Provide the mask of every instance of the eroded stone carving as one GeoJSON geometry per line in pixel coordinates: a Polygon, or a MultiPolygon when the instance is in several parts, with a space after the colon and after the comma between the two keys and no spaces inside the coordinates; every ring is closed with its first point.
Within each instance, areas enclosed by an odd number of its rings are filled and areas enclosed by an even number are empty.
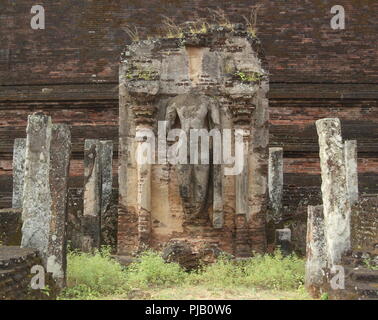
{"type": "MultiPolygon", "coordinates": [[[[201,152],[200,133],[198,130],[206,129],[206,133],[213,129],[220,130],[220,117],[219,108],[215,100],[207,96],[195,92],[179,95],[169,100],[166,113],[166,119],[168,123],[167,132],[174,126],[177,115],[179,120],[179,127],[185,132],[187,139],[187,164],[177,164],[177,168],[179,183],[180,195],[183,202],[185,212],[190,219],[195,219],[201,217],[208,205],[207,201],[211,195],[209,188],[209,181],[212,164],[209,159],[202,159],[201,152]],[[200,147],[193,148],[193,145],[200,147]]],[[[212,149],[209,144],[209,150],[208,155],[212,154],[212,149]]],[[[206,138],[202,137],[201,142],[206,138]]]]}

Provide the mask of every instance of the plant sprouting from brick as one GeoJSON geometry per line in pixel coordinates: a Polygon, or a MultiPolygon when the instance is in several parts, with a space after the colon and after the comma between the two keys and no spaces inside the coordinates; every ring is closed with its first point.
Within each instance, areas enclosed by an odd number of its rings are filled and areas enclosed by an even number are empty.
{"type": "Polygon", "coordinates": [[[123,27],[124,32],[125,31],[132,41],[137,41],[141,40],[141,39],[138,28],[135,25],[133,28],[129,26],[127,26],[123,27]]]}
{"type": "Polygon", "coordinates": [[[224,10],[220,9],[209,9],[209,12],[211,16],[212,24],[218,25],[226,28],[232,30],[234,25],[227,16],[227,15],[224,10]]]}
{"type": "Polygon", "coordinates": [[[262,74],[258,72],[248,72],[238,71],[234,74],[241,82],[248,83],[260,83],[263,79],[263,74],[262,74]]]}
{"type": "Polygon", "coordinates": [[[256,37],[257,27],[256,29],[257,22],[257,18],[258,12],[261,7],[261,4],[260,4],[252,7],[250,14],[247,16],[243,15],[243,19],[244,19],[247,31],[249,33],[254,37],[256,37]]]}
{"type": "Polygon", "coordinates": [[[163,19],[163,25],[162,32],[166,38],[182,38],[184,35],[182,26],[179,26],[181,25],[175,23],[172,19],[166,16],[164,16],[163,19]]]}

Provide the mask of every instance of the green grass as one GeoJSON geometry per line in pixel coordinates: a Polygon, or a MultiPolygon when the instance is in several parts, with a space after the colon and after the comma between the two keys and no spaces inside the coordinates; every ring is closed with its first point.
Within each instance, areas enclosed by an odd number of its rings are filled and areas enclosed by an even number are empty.
{"type": "Polygon", "coordinates": [[[176,263],[165,263],[159,253],[152,251],[147,251],[142,254],[137,261],[125,268],[110,257],[109,250],[104,249],[92,255],[84,253],[72,252],[68,254],[68,286],[62,293],[59,299],[217,299],[309,299],[303,288],[304,276],[304,261],[296,256],[283,257],[279,251],[272,255],[259,255],[243,261],[235,261],[225,257],[221,257],[213,264],[202,267],[195,271],[187,272],[176,263]]]}
{"type": "Polygon", "coordinates": [[[68,253],[67,261],[67,287],[62,294],[62,298],[69,298],[90,299],[100,297],[104,295],[115,294],[129,290],[126,274],[120,264],[114,260],[110,258],[110,249],[104,248],[100,251],[98,251],[94,254],[83,253],[75,251],[68,253]]]}

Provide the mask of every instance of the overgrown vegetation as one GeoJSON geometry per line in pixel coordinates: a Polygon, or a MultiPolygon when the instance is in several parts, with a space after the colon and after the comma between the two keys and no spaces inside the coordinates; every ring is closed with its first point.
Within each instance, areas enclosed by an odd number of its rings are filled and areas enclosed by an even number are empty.
{"type": "Polygon", "coordinates": [[[83,253],[75,251],[68,252],[67,260],[67,287],[62,294],[62,298],[71,298],[88,299],[97,298],[105,295],[123,293],[129,289],[125,273],[121,265],[110,257],[110,250],[104,247],[101,251],[97,251],[94,255],[87,253],[83,253]]]}
{"type": "Polygon", "coordinates": [[[266,290],[296,292],[301,296],[306,297],[303,290],[304,274],[304,261],[294,255],[285,257],[278,251],[271,255],[259,255],[243,261],[234,261],[227,257],[220,257],[216,263],[201,267],[198,271],[186,272],[182,267],[175,263],[165,263],[160,254],[152,251],[147,251],[142,254],[137,261],[125,268],[112,259],[108,249],[104,249],[92,255],[87,253],[71,252],[68,256],[68,286],[61,295],[59,299],[97,299],[112,296],[127,298],[129,294],[137,289],[147,291],[166,290],[170,288],[177,288],[178,292],[185,292],[185,288],[189,290],[230,290],[244,290],[249,293],[258,290],[266,290]]]}
{"type": "MultiPolygon", "coordinates": [[[[217,26],[222,27],[231,31],[234,31],[235,27],[235,23],[232,22],[223,9],[208,9],[208,13],[207,18],[197,18],[196,20],[183,23],[178,23],[172,18],[163,15],[162,26],[160,29],[160,34],[156,37],[169,38],[183,38],[185,34],[202,34],[207,33],[212,26],[217,26]]],[[[247,32],[255,38],[257,29],[256,28],[258,12],[261,6],[257,5],[251,8],[249,15],[244,15],[240,17],[243,19],[247,32]]],[[[124,29],[132,41],[137,41],[142,40],[141,34],[136,26],[125,26],[124,29]]],[[[149,35],[147,39],[152,38],[149,35]]]]}

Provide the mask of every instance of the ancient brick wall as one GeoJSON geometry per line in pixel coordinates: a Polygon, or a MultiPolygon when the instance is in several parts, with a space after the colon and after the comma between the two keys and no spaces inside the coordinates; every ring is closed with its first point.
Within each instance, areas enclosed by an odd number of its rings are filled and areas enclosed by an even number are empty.
{"type": "MultiPolygon", "coordinates": [[[[72,124],[73,146],[70,187],[82,188],[82,173],[83,142],[85,138],[112,139],[117,151],[118,113],[118,62],[120,53],[129,39],[124,29],[126,25],[139,27],[141,34],[157,33],[164,15],[175,18],[178,23],[208,15],[208,8],[223,8],[233,21],[241,21],[248,8],[256,4],[261,5],[258,15],[257,28],[269,63],[271,87],[270,94],[271,146],[284,146],[285,165],[284,170],[285,191],[284,198],[285,206],[299,202],[303,194],[318,191],[320,186],[317,139],[314,122],[322,117],[336,116],[341,118],[344,139],[358,139],[360,182],[360,191],[370,193],[377,193],[377,150],[378,130],[376,124],[378,117],[377,105],[378,53],[375,46],[377,29],[378,2],[374,0],[341,0],[336,3],[344,6],[346,11],[346,30],[331,30],[330,25],[332,3],[322,0],[305,1],[301,0],[255,0],[212,1],[206,0],[161,0],[157,1],[115,0],[82,1],[73,3],[67,0],[42,3],[46,10],[46,30],[34,30],[30,29],[30,9],[33,3],[25,0],[13,1],[5,0],[0,3],[1,38],[0,59],[0,208],[10,207],[12,188],[12,152],[13,140],[18,137],[25,137],[26,116],[34,111],[42,109],[53,117],[55,123],[64,122],[72,124]]],[[[114,164],[114,175],[118,174],[116,158],[114,164]]]]}
{"type": "Polygon", "coordinates": [[[367,251],[375,254],[376,256],[378,253],[378,198],[374,197],[369,198],[363,198],[356,204],[352,208],[352,218],[351,223],[352,227],[351,232],[352,246],[354,250],[359,251],[367,251]]]}

